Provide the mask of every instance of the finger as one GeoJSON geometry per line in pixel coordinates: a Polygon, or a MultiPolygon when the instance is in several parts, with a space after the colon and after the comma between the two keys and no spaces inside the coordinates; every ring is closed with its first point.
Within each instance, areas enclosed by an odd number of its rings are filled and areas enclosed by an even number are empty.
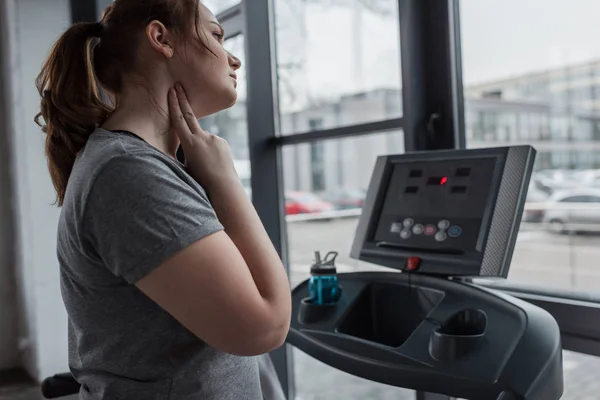
{"type": "Polygon", "coordinates": [[[180,139],[184,139],[192,134],[186,122],[181,109],[179,103],[175,89],[171,88],[168,95],[169,114],[171,119],[171,123],[176,132],[180,139]]]}
{"type": "Polygon", "coordinates": [[[192,134],[197,135],[201,135],[206,134],[200,127],[197,119],[192,109],[182,85],[179,83],[176,84],[177,97],[180,109],[187,124],[192,134]]]}

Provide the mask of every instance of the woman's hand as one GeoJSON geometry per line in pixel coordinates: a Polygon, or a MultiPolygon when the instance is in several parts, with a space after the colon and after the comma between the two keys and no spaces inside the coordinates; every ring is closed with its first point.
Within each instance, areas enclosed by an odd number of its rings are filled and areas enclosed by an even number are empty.
{"type": "Polygon", "coordinates": [[[168,97],[169,109],[172,127],[178,136],[184,153],[188,172],[207,190],[219,185],[228,184],[235,182],[239,183],[239,179],[235,170],[230,147],[225,140],[215,135],[206,132],[200,127],[181,84],[177,84],[175,88],[170,89],[168,97]]]}

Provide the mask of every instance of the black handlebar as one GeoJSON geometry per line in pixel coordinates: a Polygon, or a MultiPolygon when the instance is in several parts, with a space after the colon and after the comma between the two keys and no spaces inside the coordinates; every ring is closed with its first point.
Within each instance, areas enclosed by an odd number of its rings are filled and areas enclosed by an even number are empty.
{"type": "Polygon", "coordinates": [[[47,399],[52,399],[71,395],[78,394],[80,390],[80,385],[73,377],[70,373],[61,373],[45,379],[42,383],[41,387],[42,395],[47,399]]]}

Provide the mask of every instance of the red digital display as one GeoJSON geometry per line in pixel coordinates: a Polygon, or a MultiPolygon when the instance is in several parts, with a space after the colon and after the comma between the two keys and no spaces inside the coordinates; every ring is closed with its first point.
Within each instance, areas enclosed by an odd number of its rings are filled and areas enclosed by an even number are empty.
{"type": "Polygon", "coordinates": [[[432,186],[442,186],[448,183],[448,177],[446,176],[434,176],[427,179],[427,185],[432,186]]]}

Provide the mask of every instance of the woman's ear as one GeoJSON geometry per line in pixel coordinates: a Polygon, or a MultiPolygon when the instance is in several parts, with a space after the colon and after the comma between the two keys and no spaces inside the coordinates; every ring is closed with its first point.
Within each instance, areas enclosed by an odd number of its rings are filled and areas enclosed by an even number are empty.
{"type": "Polygon", "coordinates": [[[161,22],[154,20],[149,23],[146,27],[145,33],[148,40],[152,48],[162,54],[169,59],[174,56],[174,50],[173,43],[171,39],[171,35],[167,28],[161,22]]]}

